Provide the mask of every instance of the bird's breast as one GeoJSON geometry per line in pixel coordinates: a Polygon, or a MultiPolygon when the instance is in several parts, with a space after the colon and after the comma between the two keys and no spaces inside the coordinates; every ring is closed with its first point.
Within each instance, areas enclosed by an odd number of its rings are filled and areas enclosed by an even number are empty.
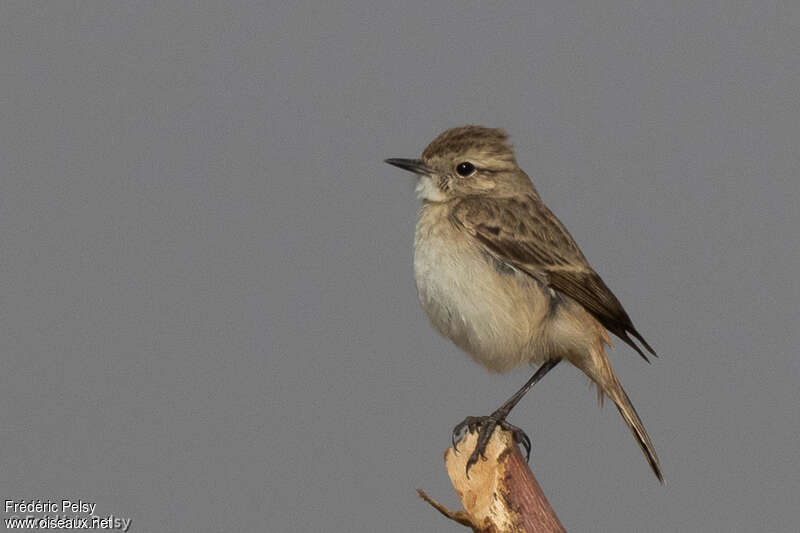
{"type": "Polygon", "coordinates": [[[432,205],[422,207],[415,232],[414,268],[419,300],[435,329],[466,351],[477,361],[493,371],[501,372],[527,362],[540,362],[547,358],[547,351],[542,339],[542,331],[553,304],[548,288],[541,286],[536,280],[488,254],[465,230],[450,221],[446,206],[432,205]]]}

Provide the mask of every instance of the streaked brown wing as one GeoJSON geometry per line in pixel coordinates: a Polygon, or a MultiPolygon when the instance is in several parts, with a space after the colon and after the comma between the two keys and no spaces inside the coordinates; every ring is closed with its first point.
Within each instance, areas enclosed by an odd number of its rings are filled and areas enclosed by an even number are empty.
{"type": "Polygon", "coordinates": [[[563,225],[539,198],[529,197],[500,201],[484,198],[469,198],[462,201],[453,209],[453,220],[464,227],[495,257],[546,283],[554,289],[578,302],[605,327],[637,351],[649,363],[645,354],[629,335],[633,335],[651,354],[657,355],[635,328],[630,318],[619,301],[589,264],[572,237],[563,225]]]}

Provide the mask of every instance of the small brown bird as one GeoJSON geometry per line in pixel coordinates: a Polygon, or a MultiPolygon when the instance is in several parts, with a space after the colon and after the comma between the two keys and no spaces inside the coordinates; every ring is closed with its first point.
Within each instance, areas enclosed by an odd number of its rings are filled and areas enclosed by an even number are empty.
{"type": "Polygon", "coordinates": [[[422,204],[417,221],[414,244],[414,269],[419,299],[434,328],[468,353],[472,358],[492,372],[504,372],[525,364],[541,365],[528,382],[490,416],[468,417],[453,429],[453,443],[464,428],[478,432],[478,444],[467,462],[467,471],[481,457],[496,426],[510,430],[530,454],[530,441],[523,431],[505,421],[509,413],[532,386],[563,359],[582,370],[597,386],[600,400],[605,395],[612,399],[639,444],[658,479],[664,482],[658,458],[645,428],[612,369],[603,347],[611,344],[607,331],[616,335],[648,360],[631,335],[651,354],[656,354],[636,329],[622,305],[590,265],[568,231],[543,202],[529,178],[518,166],[504,130],[466,125],[443,132],[423,151],[421,159],[386,159],[387,163],[415,173],[419,177],[416,189],[422,204]]]}

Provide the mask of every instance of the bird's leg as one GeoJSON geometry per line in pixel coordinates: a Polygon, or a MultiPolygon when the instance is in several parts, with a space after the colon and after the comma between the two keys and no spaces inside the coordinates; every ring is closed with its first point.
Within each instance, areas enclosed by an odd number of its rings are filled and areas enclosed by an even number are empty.
{"type": "Polygon", "coordinates": [[[460,423],[453,429],[452,436],[453,447],[457,451],[457,439],[465,427],[471,433],[478,430],[478,437],[476,446],[466,464],[466,472],[468,477],[471,466],[477,462],[479,456],[486,460],[485,451],[495,427],[499,426],[503,429],[511,432],[516,442],[521,443],[526,451],[526,460],[529,459],[531,447],[530,439],[521,429],[507,422],[506,418],[510,412],[528,391],[545,375],[559,363],[560,359],[553,359],[542,364],[528,381],[513,395],[489,416],[476,417],[470,416],[460,423]]]}

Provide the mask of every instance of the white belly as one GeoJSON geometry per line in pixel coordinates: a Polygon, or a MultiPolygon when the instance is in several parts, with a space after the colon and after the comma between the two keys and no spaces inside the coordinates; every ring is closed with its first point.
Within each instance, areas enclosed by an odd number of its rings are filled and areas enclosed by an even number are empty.
{"type": "Polygon", "coordinates": [[[433,326],[442,334],[466,351],[477,361],[492,371],[502,372],[525,363],[540,363],[549,357],[544,327],[551,304],[548,292],[529,276],[498,263],[484,253],[470,238],[454,228],[446,221],[432,224],[429,215],[422,211],[415,238],[414,267],[419,299],[433,326]]]}

